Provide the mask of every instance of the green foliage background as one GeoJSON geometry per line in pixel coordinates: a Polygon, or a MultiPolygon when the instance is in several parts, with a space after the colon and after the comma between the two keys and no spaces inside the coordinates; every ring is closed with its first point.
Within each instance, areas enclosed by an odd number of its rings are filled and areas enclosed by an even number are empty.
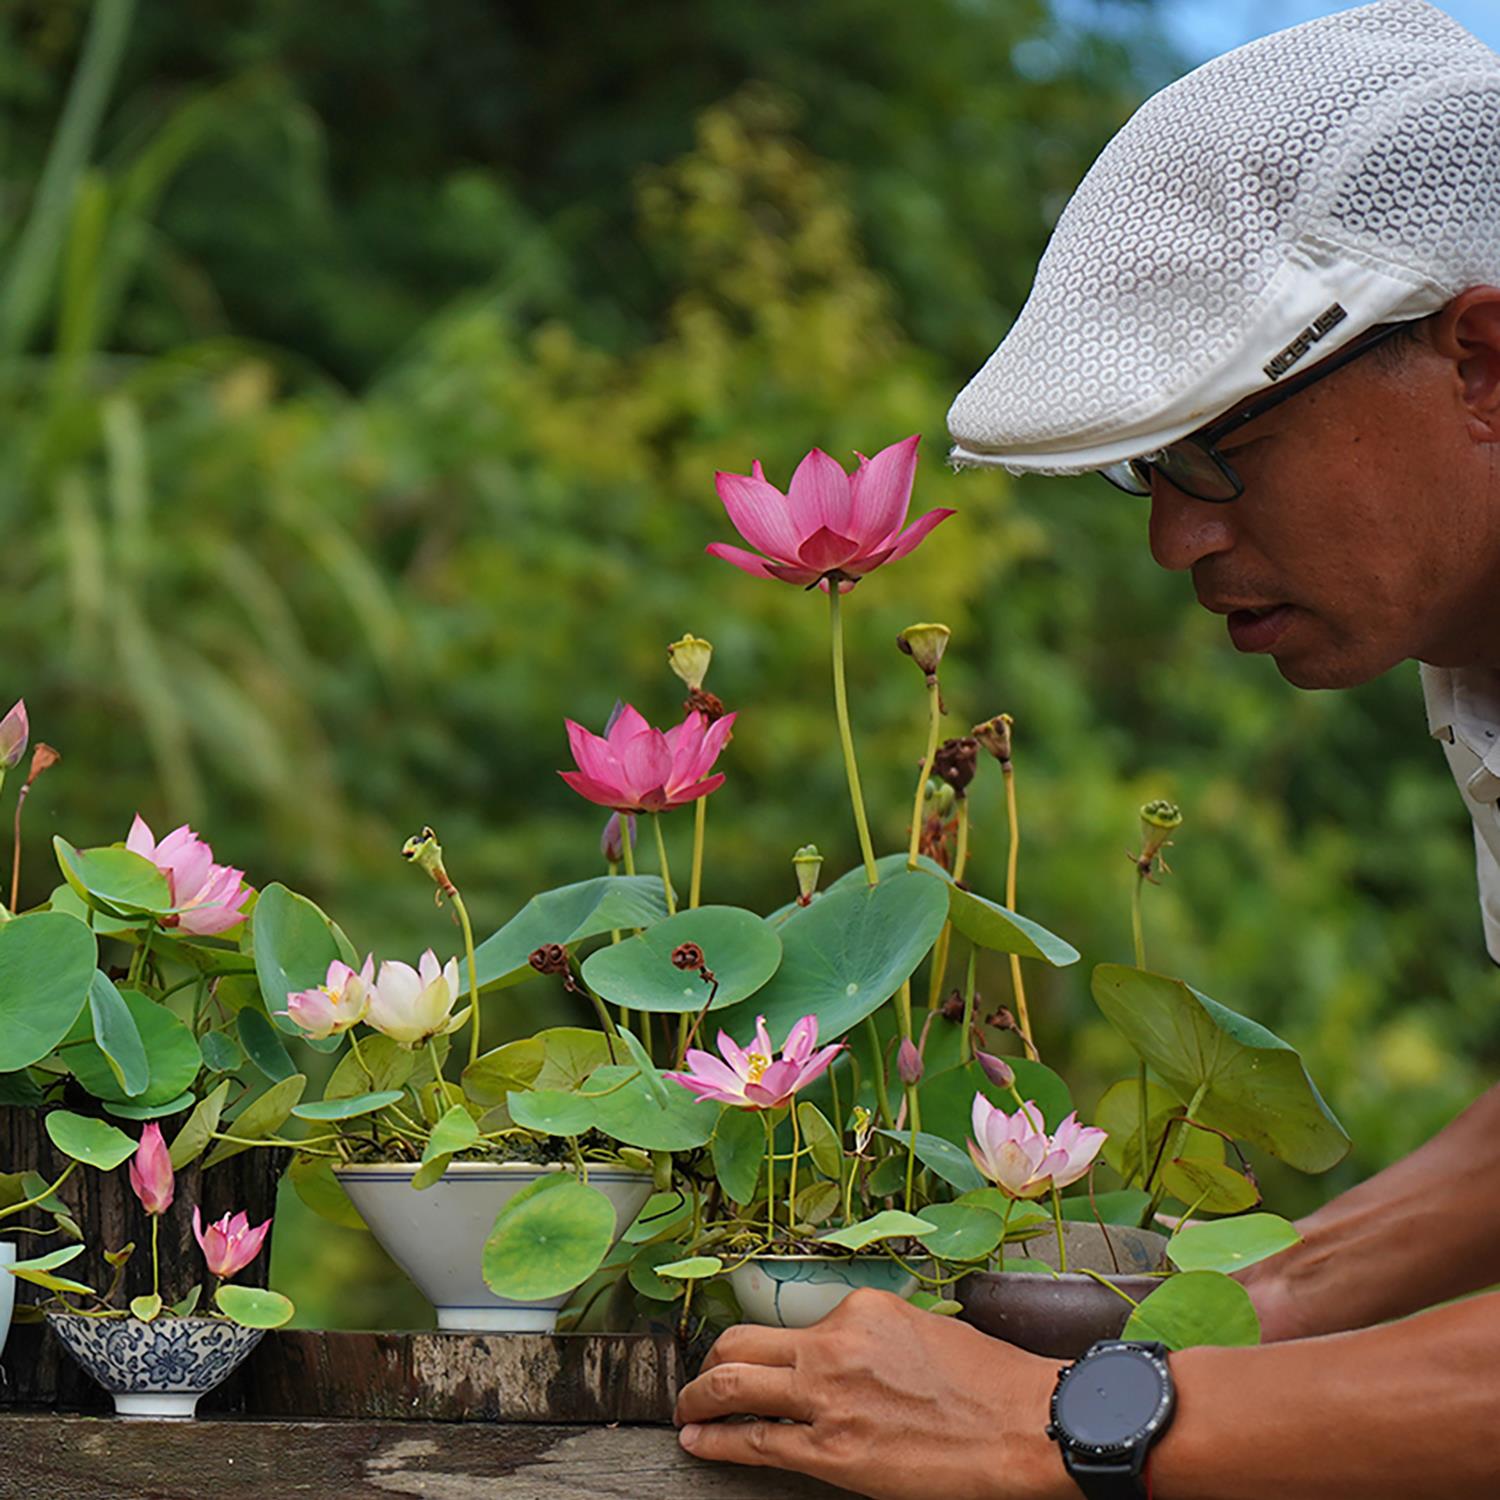
{"type": "MultiPolygon", "coordinates": [[[[405,834],[434,822],[481,931],[500,925],[534,890],[599,872],[599,815],[560,783],[566,714],[600,729],[617,696],[664,723],[679,710],[663,647],[689,629],[718,647],[709,685],[742,714],[712,806],[705,898],[769,909],[792,891],[791,851],[816,840],[836,873],[857,858],[831,716],[822,601],[706,559],[704,543],[731,537],[711,476],[761,459],[777,483],[814,443],[844,458],[923,432],[916,505],[960,510],[912,559],[862,582],[850,600],[850,687],[867,788],[883,848],[902,845],[924,728],[921,678],[892,646],[905,623],[941,618],[956,631],[944,676],[951,734],[1001,709],[1015,714],[1023,831],[1021,908],[1082,948],[1084,965],[1032,978],[1042,1048],[1087,1108],[1129,1060],[1086,992],[1090,964],[1129,957],[1129,863],[1140,802],[1164,794],[1187,811],[1168,883],[1148,896],[1150,958],[1295,1042],[1357,1142],[1349,1162],[1317,1182],[1265,1171],[1271,1206],[1294,1213],[1412,1148],[1482,1089],[1500,1054],[1498,986],[1481,947],[1466,819],[1424,725],[1413,666],[1351,694],[1302,695],[1230,649],[1183,579],[1155,571],[1145,548],[1145,512],[1092,481],[1015,481],[943,468],[945,406],[1017,312],[1051,221],[1094,154],[1140,99],[1178,70],[1144,1],[1129,41],[1059,27],[1043,0],[839,0],[787,8],[728,1],[325,4],[16,0],[0,8],[0,92],[10,146],[0,167],[0,699],[27,697],[35,732],[65,756],[29,804],[27,900],[46,896],[51,833],[85,846],[122,837],[137,807],[161,830],[187,818],[256,884],[279,878],[326,904],[359,942],[389,956],[456,946],[455,930],[396,855],[405,834]]],[[[313,1324],[421,1324],[431,1313],[367,1239],[311,1220],[284,1200],[275,1275],[313,1324]]],[[[1006,852],[1000,778],[982,773],[974,789],[974,883],[996,895],[1006,852]]],[[[494,1037],[559,1017],[562,998],[539,979],[496,1002],[494,1037]]],[[[691,834],[685,818],[669,831],[681,879],[691,834]]],[[[1009,997],[999,964],[979,981],[992,1003],[1009,997]]]]}

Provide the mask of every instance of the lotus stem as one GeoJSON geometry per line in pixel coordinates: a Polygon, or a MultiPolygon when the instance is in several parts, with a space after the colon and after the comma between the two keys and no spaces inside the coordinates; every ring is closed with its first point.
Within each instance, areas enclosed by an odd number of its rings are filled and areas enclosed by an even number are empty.
{"type": "MultiPolygon", "coordinates": [[[[1149,1147],[1149,1118],[1147,1065],[1142,1058],[1138,1065],[1139,1162],[1143,1190],[1149,1190],[1146,1178],[1149,1147]]],[[[1138,866],[1132,896],[1132,932],[1136,967],[1142,970],[1146,967],[1143,922],[1142,899],[1145,876],[1138,866]]]]}
{"type": "Polygon", "coordinates": [[[470,1063],[476,1062],[481,1050],[481,1008],[477,975],[477,966],[472,926],[465,904],[456,887],[450,886],[449,896],[459,917],[464,937],[470,989],[471,1009],[470,1024],[470,1063]]]}
{"type": "Polygon", "coordinates": [[[888,1093],[884,1054],[873,1016],[866,1016],[864,1024],[871,1049],[876,1097],[880,1115],[887,1129],[894,1129],[894,1117],[891,1110],[888,1093]]]}
{"type": "MultiPolygon", "coordinates": [[[[1016,910],[1019,842],[1019,827],[1013,762],[1008,758],[1003,764],[1009,831],[1009,844],[1006,887],[1006,907],[1012,911],[1016,910]]],[[[1010,967],[1016,1007],[1017,1024],[1023,1041],[1032,1059],[1039,1060],[1039,1053],[1032,1036],[1019,955],[1010,954],[1010,967]]]]}
{"type": "Polygon", "coordinates": [[[798,1159],[801,1149],[800,1128],[795,1097],[790,1105],[790,1117],[792,1130],[793,1146],[790,1162],[788,1223],[795,1234],[796,1217],[795,1204],[797,1189],[797,1175],[798,1159]]]}
{"type": "Polygon", "coordinates": [[[977,958],[977,944],[971,943],[965,982],[960,1058],[961,1064],[967,1065],[972,1059],[972,1033],[976,980],[977,958]]]}
{"type": "Polygon", "coordinates": [[[56,1181],[49,1185],[37,1196],[4,1208],[0,1210],[0,1219],[19,1214],[42,1203],[67,1181],[79,1163],[75,1160],[70,1162],[56,1181]]]}
{"type": "Polygon", "coordinates": [[[152,1248],[153,1295],[159,1298],[160,1294],[159,1235],[160,1214],[151,1214],[152,1248]]]}
{"type": "MultiPolygon", "coordinates": [[[[953,930],[951,920],[945,920],[935,948],[929,970],[928,1009],[936,1009],[941,1002],[945,980],[953,930]]],[[[966,795],[960,791],[958,795],[958,835],[952,877],[954,884],[961,884],[966,870],[969,844],[969,804],[966,795]]]]}
{"type": "Polygon", "coordinates": [[[932,771],[940,731],[941,699],[937,676],[934,672],[927,677],[927,688],[929,712],[929,732],[923,761],[917,782],[909,840],[908,869],[918,869],[918,852],[922,823],[922,809],[926,785],[932,771]]]}
{"type": "MultiPolygon", "coordinates": [[[[706,829],[706,812],[708,797],[697,798],[695,805],[693,850],[690,882],[689,909],[695,909],[700,905],[702,874],[706,829]]],[[[688,1292],[692,1291],[692,1282],[688,1283],[688,1292]]]]}
{"type": "Polygon", "coordinates": [[[1061,1200],[1059,1191],[1054,1185],[1051,1190],[1059,1260],[1059,1274],[1067,1274],[1067,1260],[1063,1224],[1061,1200]]]}
{"type": "Polygon", "coordinates": [[[845,680],[842,625],[839,583],[834,579],[829,581],[831,644],[835,706],[852,806],[863,860],[869,885],[877,885],[879,878],[866,816],[849,717],[845,680]]]}
{"type": "Polygon", "coordinates": [[[677,910],[674,891],[671,879],[665,842],[661,826],[661,817],[659,813],[652,813],[652,822],[658,854],[660,872],[665,891],[668,915],[675,915],[677,910]]]}
{"type": "Polygon", "coordinates": [[[767,1248],[774,1244],[775,1230],[774,1196],[775,1160],[774,1128],[771,1118],[771,1111],[762,1111],[762,1117],[767,1139],[766,1167],[767,1175],[767,1248]]]}

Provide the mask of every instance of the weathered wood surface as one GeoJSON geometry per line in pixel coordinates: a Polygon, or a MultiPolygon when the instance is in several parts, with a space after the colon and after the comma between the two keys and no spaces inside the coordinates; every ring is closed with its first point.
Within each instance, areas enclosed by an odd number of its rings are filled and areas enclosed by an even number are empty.
{"type": "MultiPolygon", "coordinates": [[[[684,1378],[682,1356],[671,1337],[639,1335],[489,1335],[446,1333],[366,1333],[287,1330],[268,1334],[244,1366],[201,1404],[202,1411],[267,1417],[556,1423],[593,1422],[668,1423],[684,1378]]],[[[109,1411],[109,1399],[42,1326],[15,1327],[0,1366],[0,1406],[93,1412],[109,1411]]]]}
{"type": "Polygon", "coordinates": [[[764,1500],[839,1500],[848,1493],[803,1478],[761,1470],[705,1464],[684,1454],[669,1429],[629,1427],[431,1425],[412,1423],[290,1423],[247,1421],[141,1422],[37,1414],[0,1416],[0,1500],[275,1500],[307,1496],[317,1500],[387,1500],[396,1495],[431,1500],[764,1500]]]}
{"type": "MultiPolygon", "coordinates": [[[[252,1148],[203,1172],[197,1165],[177,1174],[176,1202],[159,1226],[163,1291],[171,1302],[208,1277],[192,1230],[192,1205],[200,1205],[205,1223],[243,1209],[255,1225],[274,1215],[278,1179],[289,1156],[284,1152],[252,1148]]],[[[86,1254],[69,1271],[79,1279],[98,1288],[108,1272],[100,1253],[133,1242],[140,1248],[127,1269],[125,1287],[127,1298],[151,1292],[150,1221],[130,1187],[125,1169],[104,1173],[81,1167],[59,1191],[83,1231],[86,1254]]],[[[53,1182],[69,1162],[50,1142],[42,1111],[0,1106],[0,1171],[34,1170],[53,1182]]],[[[265,1286],[271,1256],[263,1254],[236,1277],[242,1284],[265,1286]]],[[[69,1101],[81,1114],[98,1110],[94,1101],[69,1101]]],[[[134,1136],[141,1128],[129,1121],[110,1120],[134,1136]]],[[[20,1301],[36,1300],[32,1288],[18,1287],[20,1301]]],[[[168,1139],[179,1123],[169,1121],[168,1139]]]]}

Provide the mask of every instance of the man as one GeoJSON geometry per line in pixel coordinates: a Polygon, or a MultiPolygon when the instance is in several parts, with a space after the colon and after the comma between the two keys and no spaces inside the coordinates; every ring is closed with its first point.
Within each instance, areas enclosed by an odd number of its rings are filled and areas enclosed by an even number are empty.
{"type": "MultiPolygon", "coordinates": [[[[1151,500],[1150,547],[1161,566],[1190,572],[1200,603],[1223,616],[1236,649],[1267,654],[1298,688],[1354,686],[1408,659],[1420,661],[1429,717],[1474,816],[1486,939],[1500,962],[1500,256],[1500,59],[1424,0],[1383,0],[1266,38],[1213,61],[1148,101],[1101,155],[1060,220],[1020,319],[950,412],[956,461],[1035,473],[1096,471],[1151,500]]],[[[863,1494],[893,1500],[1153,1494],[1160,1500],[1311,1500],[1500,1497],[1500,1293],[1437,1306],[1500,1281],[1500,1090],[1491,1091],[1423,1149],[1303,1221],[1304,1243],[1245,1275],[1268,1341],[1253,1349],[1200,1348],[1172,1354],[1160,1379],[1176,1396],[1175,1416],[1154,1446],[1146,1433],[1109,1474],[1086,1474],[1076,1432],[1046,1432],[1058,1366],[881,1294],[860,1293],[808,1332],[737,1327],[724,1335],[678,1405],[683,1447],[699,1457],[799,1470],[863,1494]]]]}

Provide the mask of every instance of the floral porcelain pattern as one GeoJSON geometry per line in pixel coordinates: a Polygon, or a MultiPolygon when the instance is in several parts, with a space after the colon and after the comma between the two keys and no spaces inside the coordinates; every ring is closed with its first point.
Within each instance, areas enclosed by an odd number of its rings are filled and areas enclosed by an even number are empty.
{"type": "Polygon", "coordinates": [[[217,1386],[253,1351],[265,1332],[215,1318],[170,1318],[148,1324],[137,1319],[100,1319],[64,1314],[48,1314],[48,1322],[60,1341],[98,1383],[112,1393],[165,1392],[203,1394],[217,1386]]]}

